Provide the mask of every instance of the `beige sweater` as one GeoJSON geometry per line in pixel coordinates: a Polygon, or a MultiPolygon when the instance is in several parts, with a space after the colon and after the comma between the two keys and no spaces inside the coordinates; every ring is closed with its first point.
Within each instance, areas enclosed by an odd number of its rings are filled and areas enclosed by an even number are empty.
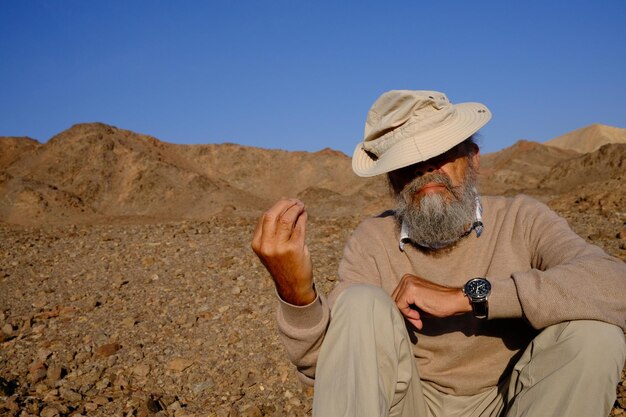
{"type": "Polygon", "coordinates": [[[330,310],[339,293],[352,283],[367,283],[382,287],[390,295],[404,273],[411,273],[447,286],[462,287],[469,278],[487,277],[492,284],[488,320],[479,320],[468,314],[444,319],[426,319],[422,331],[411,330],[416,362],[422,379],[430,382],[443,392],[458,395],[473,395],[497,384],[500,378],[507,375],[512,365],[539,329],[567,320],[586,319],[605,321],[626,328],[626,264],[609,256],[596,246],[588,244],[571,230],[565,221],[542,204],[528,197],[520,196],[514,198],[482,197],[484,230],[479,238],[473,232],[446,254],[437,256],[426,254],[408,243],[402,252],[399,247],[399,226],[392,215],[367,219],[359,225],[347,243],[339,269],[339,282],[327,298],[322,294],[309,306],[297,307],[281,301],[278,316],[279,329],[290,359],[297,367],[303,381],[313,384],[317,357],[330,317],[330,310]]]}

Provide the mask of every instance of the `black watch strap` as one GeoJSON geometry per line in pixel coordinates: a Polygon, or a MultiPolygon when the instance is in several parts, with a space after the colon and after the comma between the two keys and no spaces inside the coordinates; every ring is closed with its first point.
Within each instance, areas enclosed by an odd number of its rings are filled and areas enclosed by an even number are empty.
{"type": "Polygon", "coordinates": [[[487,300],[482,300],[484,301],[475,301],[471,302],[473,313],[476,318],[483,319],[488,317],[488,304],[487,300]]]}

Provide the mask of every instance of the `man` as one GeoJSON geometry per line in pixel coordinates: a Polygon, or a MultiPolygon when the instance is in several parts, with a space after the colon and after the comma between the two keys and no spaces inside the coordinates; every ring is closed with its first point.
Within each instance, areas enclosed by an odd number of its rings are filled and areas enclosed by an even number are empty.
{"type": "Polygon", "coordinates": [[[315,384],[314,415],[327,417],[338,416],[607,416],[615,399],[615,390],[626,355],[623,331],[626,327],[626,265],[584,241],[569,229],[566,222],[540,203],[527,197],[478,197],[475,185],[480,153],[472,136],[492,118],[488,108],[478,103],[451,104],[445,95],[434,91],[399,91],[384,93],[369,110],[363,142],[358,145],[353,155],[353,170],[361,177],[386,174],[397,199],[396,211],[362,221],[347,243],[339,269],[339,282],[327,298],[315,290],[309,251],[304,242],[307,214],[302,201],[281,199],[260,219],[251,245],[272,276],[280,299],[278,318],[280,331],[290,358],[306,383],[315,384]]]}

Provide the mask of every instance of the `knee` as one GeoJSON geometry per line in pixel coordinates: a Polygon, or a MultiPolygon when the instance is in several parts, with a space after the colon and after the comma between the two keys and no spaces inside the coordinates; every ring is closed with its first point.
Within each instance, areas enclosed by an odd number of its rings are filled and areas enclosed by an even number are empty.
{"type": "Polygon", "coordinates": [[[361,317],[371,314],[376,314],[375,311],[381,308],[388,309],[395,309],[395,305],[389,295],[380,288],[371,285],[361,284],[352,285],[345,289],[339,296],[336,301],[332,311],[332,315],[341,314],[346,314],[357,315],[361,317]]]}
{"type": "Polygon", "coordinates": [[[578,363],[585,374],[594,374],[605,378],[611,374],[619,376],[623,367],[626,356],[626,344],[624,338],[624,334],[620,328],[614,325],[598,321],[582,320],[565,323],[564,330],[560,333],[558,341],[563,347],[562,352],[578,363]]]}

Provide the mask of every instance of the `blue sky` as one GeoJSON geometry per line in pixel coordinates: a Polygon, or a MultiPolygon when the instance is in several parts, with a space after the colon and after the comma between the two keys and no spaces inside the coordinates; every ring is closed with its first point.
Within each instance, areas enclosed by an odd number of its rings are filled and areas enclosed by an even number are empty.
{"type": "Polygon", "coordinates": [[[478,101],[488,105],[495,117],[482,131],[482,152],[498,151],[522,138],[541,142],[595,122],[626,128],[626,1],[416,1],[318,1],[306,0],[173,1],[0,0],[0,135],[33,137],[43,142],[75,123],[98,121],[150,135],[169,142],[189,144],[231,142],[258,147],[314,151],[329,147],[350,155],[362,136],[367,109],[382,92],[392,89],[424,89],[444,91],[453,102],[478,101]]]}

